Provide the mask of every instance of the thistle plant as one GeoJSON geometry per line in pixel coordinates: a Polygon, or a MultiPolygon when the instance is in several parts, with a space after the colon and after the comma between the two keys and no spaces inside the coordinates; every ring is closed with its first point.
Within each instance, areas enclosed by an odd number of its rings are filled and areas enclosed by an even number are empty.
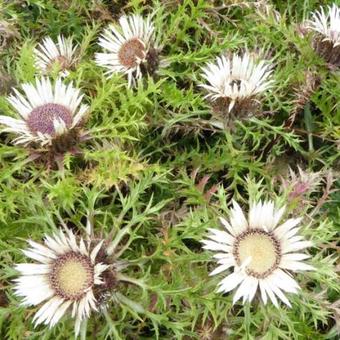
{"type": "Polygon", "coordinates": [[[313,270],[313,266],[301,262],[309,256],[298,251],[312,245],[309,241],[305,241],[301,236],[296,235],[299,229],[298,225],[302,220],[298,218],[289,219],[282,224],[278,225],[285,211],[285,207],[275,208],[274,203],[270,201],[253,203],[247,219],[238,204],[234,200],[230,215],[230,222],[220,216],[220,221],[227,231],[221,231],[217,229],[210,229],[209,239],[202,241],[206,250],[220,251],[214,256],[218,261],[219,266],[209,275],[216,275],[233,267],[234,271],[220,282],[218,292],[228,292],[238,286],[233,299],[233,303],[243,297],[243,302],[247,301],[252,302],[257,291],[261,291],[261,297],[264,304],[269,300],[278,308],[278,298],[291,308],[291,304],[283,292],[297,293],[299,286],[286,271],[291,270],[313,270]]]}
{"type": "Polygon", "coordinates": [[[57,80],[53,86],[49,78],[36,79],[35,85],[26,83],[22,85],[25,97],[18,90],[14,89],[12,94],[7,98],[8,101],[17,112],[20,118],[16,119],[9,116],[0,115],[0,124],[4,126],[2,131],[17,134],[17,138],[13,139],[15,144],[30,147],[32,152],[38,156],[47,155],[48,160],[56,158],[63,155],[66,151],[75,151],[78,142],[86,136],[82,129],[88,109],[87,104],[81,104],[83,94],[80,94],[80,90],[73,87],[71,83],[67,86],[61,79],[57,80]]]}
{"type": "Polygon", "coordinates": [[[338,3],[334,1],[179,1],[37,0],[0,2],[0,339],[123,339],[339,339],[339,177],[340,97],[337,59],[338,3]]]}
{"type": "Polygon", "coordinates": [[[67,76],[71,67],[73,67],[77,60],[76,52],[77,50],[77,45],[74,45],[72,38],[66,38],[60,35],[59,35],[56,43],[49,37],[45,37],[42,42],[38,44],[37,48],[34,50],[36,62],[35,63],[37,68],[43,73],[47,73],[52,70],[57,67],[63,76],[67,76]]]}
{"type": "Polygon", "coordinates": [[[307,21],[307,27],[310,31],[314,32],[313,42],[314,48],[319,55],[324,58],[326,62],[336,67],[340,66],[340,9],[335,3],[331,6],[327,6],[326,13],[323,7],[311,14],[311,19],[307,21]]]}
{"type": "Polygon", "coordinates": [[[212,103],[213,111],[227,118],[233,111],[235,116],[239,119],[245,116],[250,116],[256,113],[259,102],[257,98],[261,93],[267,90],[271,87],[273,81],[269,79],[271,74],[270,64],[263,60],[257,62],[250,54],[246,53],[243,55],[234,55],[228,59],[224,56],[216,58],[216,64],[209,63],[203,69],[203,76],[208,83],[199,85],[209,92],[205,97],[210,99],[212,103]]]}
{"type": "Polygon", "coordinates": [[[112,240],[100,239],[96,238],[92,229],[91,221],[87,221],[86,239],[79,238],[67,227],[49,236],[45,234],[44,245],[31,240],[28,241],[30,247],[23,251],[24,255],[38,263],[19,263],[14,267],[21,275],[14,280],[15,284],[14,288],[15,294],[23,299],[22,305],[26,306],[43,304],[33,318],[35,325],[42,323],[51,327],[56,325],[68,310],[75,321],[75,336],[79,334],[81,325],[91,315],[91,311],[96,311],[107,308],[108,300],[123,301],[130,301],[118,292],[118,286],[120,282],[138,283],[138,281],[123,275],[121,271],[126,265],[115,256],[120,240],[128,230],[124,229],[112,240]]]}
{"type": "Polygon", "coordinates": [[[122,16],[119,20],[120,28],[112,26],[107,27],[99,40],[99,44],[106,52],[96,54],[96,63],[101,66],[107,69],[106,74],[111,77],[113,73],[119,73],[127,74],[128,78],[128,86],[134,85],[137,79],[141,78],[143,73],[153,73],[156,69],[159,63],[158,53],[155,39],[155,29],[150,17],[144,18],[139,15],[133,15],[129,16],[122,16]]]}

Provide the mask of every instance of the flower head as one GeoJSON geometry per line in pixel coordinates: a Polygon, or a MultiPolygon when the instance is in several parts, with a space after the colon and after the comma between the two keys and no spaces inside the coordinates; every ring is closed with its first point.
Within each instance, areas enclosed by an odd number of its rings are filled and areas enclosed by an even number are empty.
{"type": "Polygon", "coordinates": [[[38,263],[29,263],[17,264],[16,268],[20,273],[20,277],[15,280],[15,289],[16,295],[23,298],[22,304],[27,306],[32,305],[39,305],[44,302],[34,317],[35,325],[43,323],[52,327],[61,319],[68,309],[72,310],[72,317],[76,319],[75,326],[75,334],[79,333],[81,321],[90,316],[91,310],[97,310],[97,301],[95,295],[96,287],[103,285],[103,272],[109,269],[109,265],[103,263],[98,260],[98,255],[103,245],[103,240],[94,245],[88,241],[87,245],[82,238],[77,244],[76,238],[72,231],[66,229],[65,233],[61,231],[45,238],[44,245],[28,240],[30,247],[22,252],[27,256],[38,263]]]}
{"type": "Polygon", "coordinates": [[[14,280],[15,284],[14,289],[17,296],[22,297],[22,306],[40,306],[33,319],[35,325],[44,324],[51,328],[59,322],[64,315],[75,319],[75,335],[78,335],[82,321],[90,317],[92,311],[104,310],[111,299],[116,303],[127,304],[134,306],[136,311],[140,312],[142,308],[138,303],[131,300],[118,291],[118,283],[127,282],[143,287],[143,284],[136,279],[124,275],[121,271],[129,265],[118,257],[125,251],[118,247],[122,238],[130,230],[122,228],[113,238],[104,239],[95,237],[90,219],[88,219],[85,239],[75,234],[66,227],[64,231],[60,230],[51,236],[45,235],[44,244],[29,240],[29,248],[23,251],[24,255],[33,260],[35,263],[27,263],[17,264],[15,268],[21,274],[14,280]]]}
{"type": "Polygon", "coordinates": [[[142,77],[142,70],[153,71],[158,64],[158,60],[155,45],[154,27],[150,17],[144,18],[138,15],[133,15],[129,16],[122,16],[119,20],[119,25],[111,25],[105,29],[99,40],[99,44],[106,52],[96,54],[96,63],[101,66],[107,69],[106,73],[110,77],[115,73],[120,73],[127,74],[129,86],[133,85],[137,79],[142,77]]]}
{"type": "Polygon", "coordinates": [[[8,101],[18,113],[20,117],[16,119],[8,116],[0,115],[0,124],[6,126],[2,131],[14,133],[19,136],[14,140],[15,144],[29,145],[37,149],[55,150],[58,154],[67,151],[70,146],[73,145],[78,136],[77,131],[81,126],[88,110],[88,106],[81,103],[83,96],[78,89],[74,88],[72,84],[65,85],[59,78],[52,87],[51,80],[46,78],[36,79],[35,85],[31,84],[22,84],[24,95],[15,89],[13,94],[8,97],[8,101]]]}
{"type": "Polygon", "coordinates": [[[335,4],[331,5],[333,6],[328,6],[328,13],[326,14],[322,6],[319,11],[312,13],[312,19],[307,21],[307,28],[316,32],[317,32],[323,36],[323,40],[332,42],[334,45],[334,47],[340,45],[340,8],[335,4]]]}
{"type": "Polygon", "coordinates": [[[68,71],[77,60],[76,51],[78,46],[73,44],[72,38],[65,38],[61,35],[59,35],[56,43],[49,37],[44,38],[43,40],[34,51],[36,67],[42,71],[43,73],[47,73],[57,64],[61,72],[61,76],[68,76],[68,71]]]}
{"type": "Polygon", "coordinates": [[[278,307],[277,297],[290,307],[290,304],[284,293],[297,293],[299,286],[288,271],[310,270],[314,268],[302,262],[308,255],[297,252],[312,245],[310,241],[305,241],[302,236],[297,235],[301,218],[292,218],[279,225],[285,210],[284,208],[276,209],[272,201],[251,205],[248,220],[239,206],[235,201],[231,210],[229,222],[222,218],[220,220],[226,230],[211,229],[207,240],[203,240],[204,248],[218,253],[214,256],[218,261],[219,266],[209,274],[214,275],[233,268],[233,272],[220,281],[218,292],[229,292],[238,286],[233,299],[234,303],[243,296],[243,302],[252,301],[257,290],[260,290],[262,299],[265,305],[269,297],[273,304],[278,307]]]}
{"type": "Polygon", "coordinates": [[[204,67],[202,77],[209,83],[199,85],[208,91],[207,97],[214,103],[226,107],[228,114],[233,108],[236,112],[243,106],[247,110],[251,102],[253,102],[255,97],[270,88],[272,81],[269,79],[271,72],[269,64],[263,60],[257,63],[252,56],[246,53],[242,56],[234,54],[229,58],[222,56],[217,58],[215,63],[209,63],[204,67]]]}
{"type": "Polygon", "coordinates": [[[340,8],[335,4],[331,5],[333,6],[328,6],[328,10],[327,15],[322,7],[321,7],[319,11],[312,13],[312,19],[306,22],[306,28],[316,33],[313,40],[313,46],[316,52],[330,65],[336,67],[340,66],[340,8]]]}

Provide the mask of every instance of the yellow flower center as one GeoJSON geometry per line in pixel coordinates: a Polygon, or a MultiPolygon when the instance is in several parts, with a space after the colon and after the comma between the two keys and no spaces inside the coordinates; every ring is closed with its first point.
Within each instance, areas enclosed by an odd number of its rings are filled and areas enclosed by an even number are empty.
{"type": "Polygon", "coordinates": [[[258,278],[263,278],[269,275],[279,264],[281,255],[280,254],[281,251],[279,243],[272,233],[268,233],[260,229],[250,229],[238,236],[234,246],[234,255],[238,264],[248,263],[246,266],[246,271],[248,274],[258,278]]]}
{"type": "Polygon", "coordinates": [[[53,266],[50,279],[52,286],[58,295],[66,299],[77,300],[83,297],[87,290],[93,285],[94,279],[93,265],[91,263],[89,258],[83,255],[75,253],[67,253],[56,260],[53,266]]]}

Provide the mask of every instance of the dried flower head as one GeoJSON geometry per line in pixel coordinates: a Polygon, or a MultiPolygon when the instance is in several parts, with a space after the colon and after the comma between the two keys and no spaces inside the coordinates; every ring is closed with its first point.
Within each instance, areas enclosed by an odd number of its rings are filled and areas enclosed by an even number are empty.
{"type": "Polygon", "coordinates": [[[322,6],[319,11],[312,13],[312,19],[307,21],[306,28],[316,33],[313,40],[313,46],[316,51],[325,61],[334,66],[339,67],[340,65],[340,8],[335,4],[331,5],[333,6],[328,6],[328,11],[326,14],[322,6]]]}
{"type": "Polygon", "coordinates": [[[131,15],[129,16],[122,16],[119,20],[119,26],[115,25],[110,25],[103,33],[99,40],[99,44],[106,52],[96,54],[96,63],[101,66],[107,69],[106,74],[110,77],[116,73],[120,73],[127,74],[129,87],[135,84],[136,79],[141,78],[143,73],[147,73],[152,74],[158,66],[158,53],[155,41],[154,26],[149,15],[146,19],[138,15],[131,15]]]}
{"type": "Polygon", "coordinates": [[[15,39],[20,37],[20,35],[18,31],[14,25],[4,20],[0,20],[0,50],[6,48],[9,42],[15,39]]]}
{"type": "Polygon", "coordinates": [[[310,270],[314,268],[302,262],[310,256],[296,252],[312,245],[310,241],[305,241],[302,236],[297,235],[301,218],[294,218],[286,220],[283,224],[278,225],[286,208],[276,209],[273,202],[259,202],[251,206],[248,219],[244,215],[239,205],[234,200],[230,215],[230,221],[219,218],[226,230],[209,229],[208,240],[203,240],[204,248],[219,252],[213,257],[218,260],[219,266],[209,274],[216,275],[233,267],[233,272],[220,281],[218,292],[228,292],[239,286],[233,298],[233,304],[243,296],[243,303],[247,301],[251,302],[255,295],[256,291],[260,290],[263,303],[267,303],[268,297],[277,308],[278,306],[277,297],[290,307],[291,305],[284,293],[298,293],[299,286],[288,271],[310,270]]]}
{"type": "Polygon", "coordinates": [[[67,76],[70,70],[77,60],[76,51],[79,45],[74,45],[72,38],[66,38],[59,34],[56,44],[50,37],[45,37],[43,40],[34,51],[36,67],[41,70],[44,74],[48,73],[52,69],[57,66],[61,76],[67,76]]]}
{"type": "Polygon", "coordinates": [[[263,1],[259,1],[259,2],[250,3],[255,7],[256,11],[256,15],[257,15],[263,20],[268,20],[268,19],[272,20],[276,23],[279,23],[282,19],[282,17],[279,11],[275,10],[275,7],[271,4],[267,3],[267,1],[261,2],[263,1]]]}
{"type": "Polygon", "coordinates": [[[291,111],[290,115],[289,120],[288,127],[292,127],[298,114],[303,110],[305,106],[310,100],[312,96],[318,89],[321,83],[321,78],[318,72],[316,71],[307,70],[304,77],[303,81],[297,85],[294,89],[295,98],[293,102],[294,105],[291,111]]]}
{"type": "Polygon", "coordinates": [[[8,101],[18,113],[20,117],[18,119],[7,116],[0,116],[0,124],[4,125],[3,132],[10,132],[18,135],[14,143],[30,147],[39,153],[48,153],[52,155],[62,154],[72,149],[83,136],[81,129],[84,122],[85,115],[88,110],[88,106],[81,103],[83,96],[78,89],[74,88],[72,84],[66,85],[59,79],[56,82],[54,87],[48,78],[36,79],[35,85],[31,84],[22,84],[24,95],[15,89],[13,94],[8,97],[8,101]]]}
{"type": "Polygon", "coordinates": [[[204,67],[202,77],[209,83],[199,85],[208,91],[206,98],[210,99],[215,112],[227,116],[233,113],[239,118],[254,112],[258,104],[257,97],[272,86],[272,82],[269,78],[271,74],[270,64],[263,60],[256,62],[253,56],[245,52],[242,56],[235,54],[228,58],[224,56],[216,58],[216,63],[209,63],[204,67]]]}

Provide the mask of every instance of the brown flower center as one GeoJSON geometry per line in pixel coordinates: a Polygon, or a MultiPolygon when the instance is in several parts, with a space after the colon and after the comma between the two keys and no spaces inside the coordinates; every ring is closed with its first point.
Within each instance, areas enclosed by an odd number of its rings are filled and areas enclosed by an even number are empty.
{"type": "Polygon", "coordinates": [[[268,233],[261,229],[250,229],[237,236],[233,249],[233,254],[238,265],[241,266],[245,261],[250,260],[249,264],[247,264],[246,269],[247,274],[259,278],[265,278],[277,268],[280,262],[281,256],[281,249],[279,241],[274,236],[272,233],[268,233]]]}
{"type": "Polygon", "coordinates": [[[87,290],[93,286],[94,282],[94,269],[89,258],[86,256],[74,252],[70,252],[63,255],[56,259],[52,267],[49,279],[52,287],[55,290],[56,294],[65,299],[70,300],[79,300],[84,296],[87,290]]]}
{"type": "Polygon", "coordinates": [[[70,66],[69,60],[64,56],[60,55],[52,60],[51,61],[47,67],[48,70],[51,70],[57,63],[59,68],[62,71],[68,69],[70,66]]]}
{"type": "Polygon", "coordinates": [[[121,64],[126,67],[129,68],[135,67],[137,64],[138,59],[144,59],[146,55],[145,47],[143,43],[137,38],[132,38],[123,44],[120,49],[118,53],[118,57],[121,64]]]}
{"type": "Polygon", "coordinates": [[[72,123],[72,115],[69,109],[62,105],[53,103],[48,103],[37,107],[32,110],[27,119],[27,124],[31,132],[35,134],[39,133],[48,134],[54,136],[55,134],[55,130],[54,123],[55,119],[60,119],[65,123],[66,127],[70,127],[72,123]]]}

